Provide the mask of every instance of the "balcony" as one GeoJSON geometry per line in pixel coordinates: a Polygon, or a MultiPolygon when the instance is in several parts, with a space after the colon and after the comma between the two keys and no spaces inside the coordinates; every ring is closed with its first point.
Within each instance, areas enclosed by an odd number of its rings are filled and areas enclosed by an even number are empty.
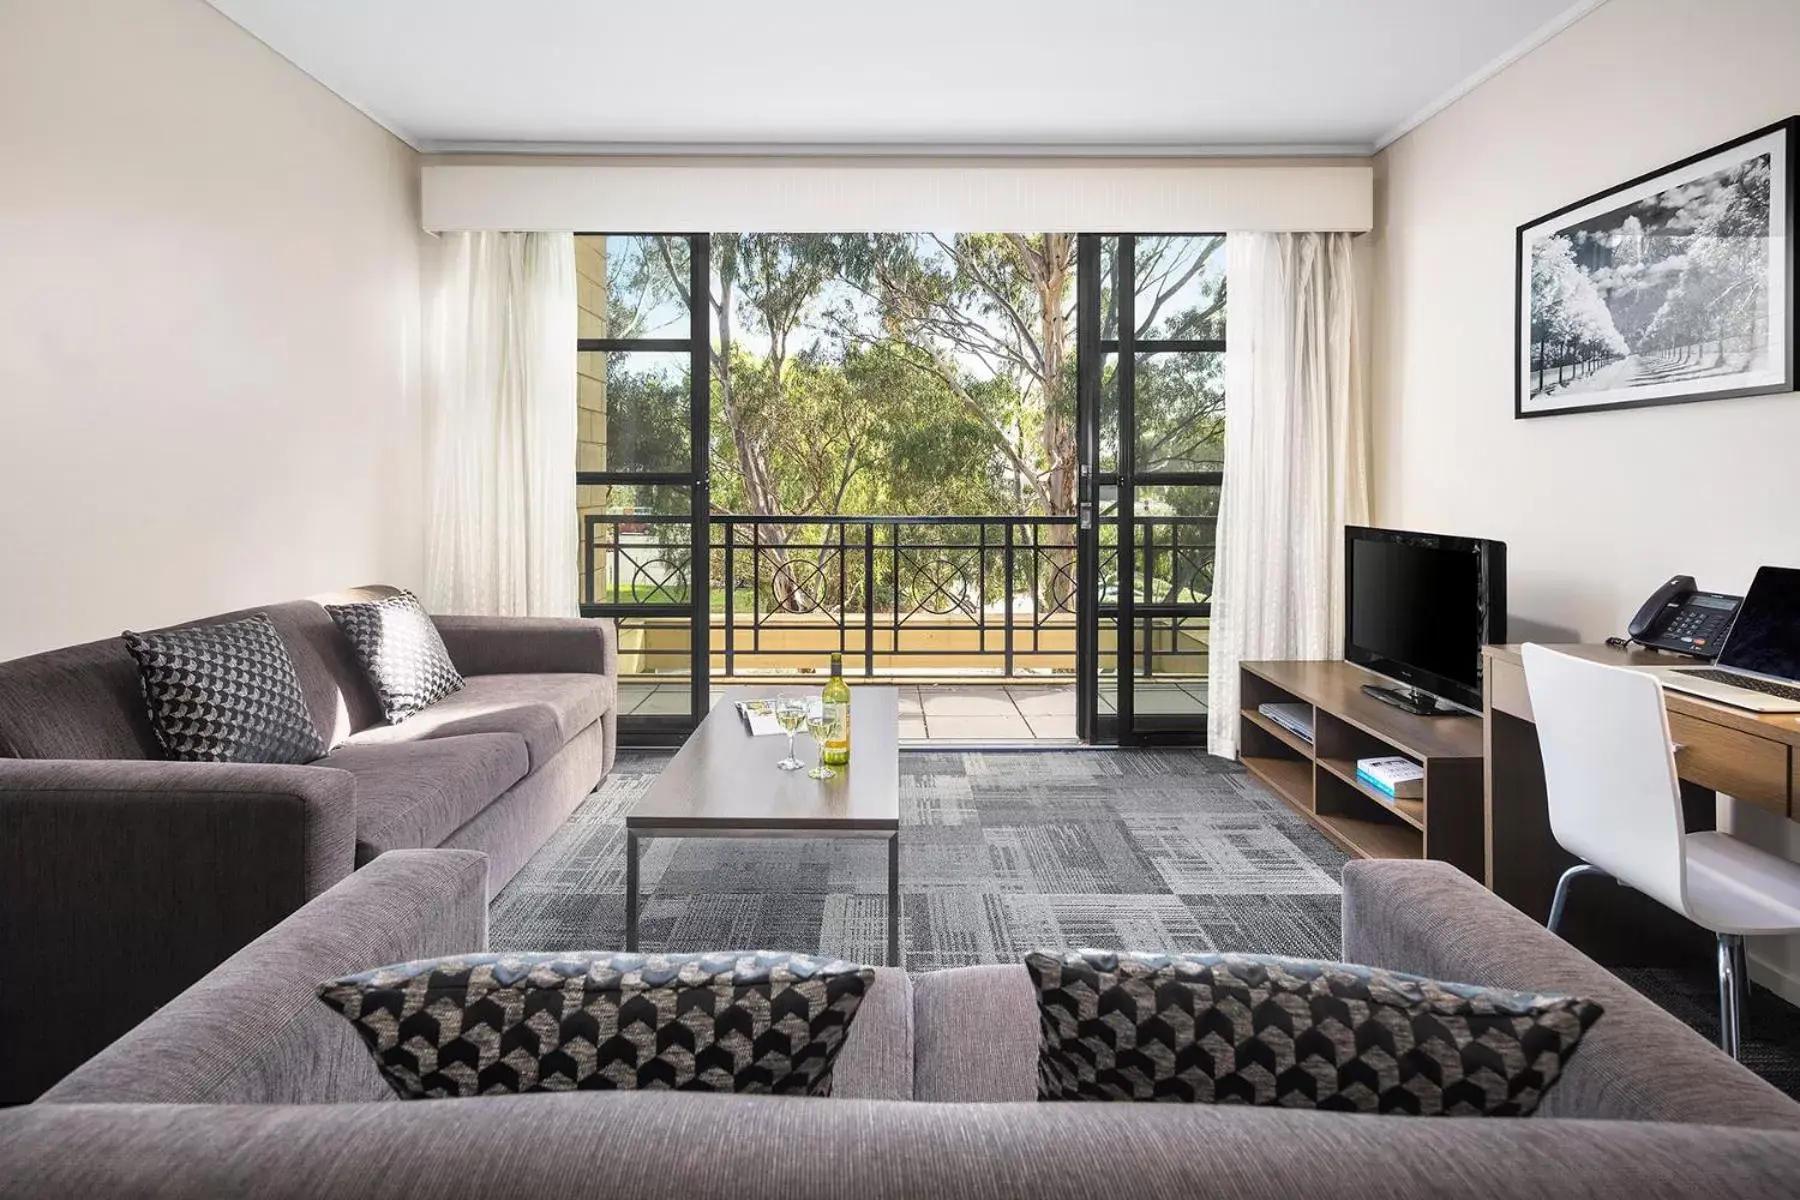
{"type": "MultiPolygon", "coordinates": [[[[714,515],[709,522],[707,652],[714,683],[794,681],[797,686],[819,686],[830,653],[842,654],[847,675],[901,686],[903,737],[936,742],[1063,740],[1074,737],[1077,574],[1074,517],[988,516],[880,516],[760,517],[714,515]]],[[[583,522],[584,612],[621,620],[621,714],[673,717],[687,712],[693,636],[691,527],[686,516],[589,512],[583,522]]],[[[1138,712],[1204,715],[1214,516],[1157,515],[1136,520],[1132,595],[1156,614],[1134,620],[1135,701],[1138,712]]],[[[1117,673],[1118,549],[1111,524],[1104,526],[1099,558],[1101,710],[1110,712],[1117,673]]]]}

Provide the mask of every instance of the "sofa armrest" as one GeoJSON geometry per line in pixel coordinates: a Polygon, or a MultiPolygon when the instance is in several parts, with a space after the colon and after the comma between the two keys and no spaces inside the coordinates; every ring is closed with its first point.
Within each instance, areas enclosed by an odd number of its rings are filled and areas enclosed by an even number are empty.
{"type": "Polygon", "coordinates": [[[318,1000],[315,988],[327,979],[395,962],[485,950],[487,938],[487,857],[471,850],[396,850],[380,856],[261,935],[45,1093],[40,1103],[275,1104],[389,1099],[392,1095],[352,1024],[318,1000]]]}
{"type": "Polygon", "coordinates": [[[354,866],[355,780],[346,772],[318,767],[121,760],[0,760],[0,960],[14,965],[0,975],[0,1101],[28,1100],[292,911],[351,872],[354,866]],[[45,998],[53,997],[57,1035],[44,1036],[45,998]]]}
{"type": "Polygon", "coordinates": [[[1543,1116],[1686,1122],[1800,1130],[1800,1106],[1738,1063],[1580,951],[1449,864],[1424,861],[1370,860],[1347,863],[1343,875],[1343,952],[1345,960],[1451,981],[1513,989],[1581,995],[1601,1003],[1604,1014],[1582,1041],[1560,1080],[1546,1095],[1538,1112],[1543,1116]]]}
{"type": "Polygon", "coordinates": [[[617,632],[613,621],[601,619],[470,616],[433,616],[433,620],[457,669],[465,675],[548,673],[584,673],[617,676],[617,632]]]}

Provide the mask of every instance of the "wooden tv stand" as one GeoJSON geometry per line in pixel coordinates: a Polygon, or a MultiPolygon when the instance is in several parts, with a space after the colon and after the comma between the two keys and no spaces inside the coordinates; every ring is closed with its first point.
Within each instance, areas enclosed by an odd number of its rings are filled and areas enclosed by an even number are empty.
{"type": "Polygon", "coordinates": [[[1340,846],[1363,858],[1426,858],[1447,861],[1479,880],[1485,876],[1483,720],[1473,715],[1420,717],[1368,696],[1360,688],[1381,678],[1343,661],[1294,660],[1240,663],[1239,759],[1245,768],[1340,846]],[[1396,754],[1411,758],[1425,768],[1424,796],[1418,800],[1392,799],[1356,779],[1357,759],[1396,754]],[[1256,711],[1260,703],[1305,703],[1313,708],[1314,743],[1310,744],[1256,711]]]}

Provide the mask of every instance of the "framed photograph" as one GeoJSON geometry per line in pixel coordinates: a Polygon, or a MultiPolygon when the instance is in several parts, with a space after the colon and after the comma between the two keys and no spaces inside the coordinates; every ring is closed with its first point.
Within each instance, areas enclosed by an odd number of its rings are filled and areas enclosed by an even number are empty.
{"type": "Polygon", "coordinates": [[[1788,391],[1795,387],[1794,209],[1797,117],[1750,134],[1546,215],[1517,229],[1516,360],[1515,417],[1519,418],[1689,402],[1788,391]]]}

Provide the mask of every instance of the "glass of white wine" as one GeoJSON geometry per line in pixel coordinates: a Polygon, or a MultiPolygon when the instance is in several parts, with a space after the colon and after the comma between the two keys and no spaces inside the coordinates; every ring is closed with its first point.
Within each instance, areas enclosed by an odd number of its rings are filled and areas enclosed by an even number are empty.
{"type": "Polygon", "coordinates": [[[793,696],[779,696],[774,703],[774,713],[778,726],[789,736],[787,756],[776,764],[781,770],[792,771],[804,768],[806,764],[795,755],[795,737],[807,721],[808,703],[804,698],[793,696]]]}
{"type": "Polygon", "coordinates": [[[823,761],[824,746],[834,729],[834,722],[821,700],[813,700],[807,705],[805,726],[807,731],[817,744],[822,761],[807,772],[809,779],[826,780],[836,777],[837,772],[823,761]]]}

